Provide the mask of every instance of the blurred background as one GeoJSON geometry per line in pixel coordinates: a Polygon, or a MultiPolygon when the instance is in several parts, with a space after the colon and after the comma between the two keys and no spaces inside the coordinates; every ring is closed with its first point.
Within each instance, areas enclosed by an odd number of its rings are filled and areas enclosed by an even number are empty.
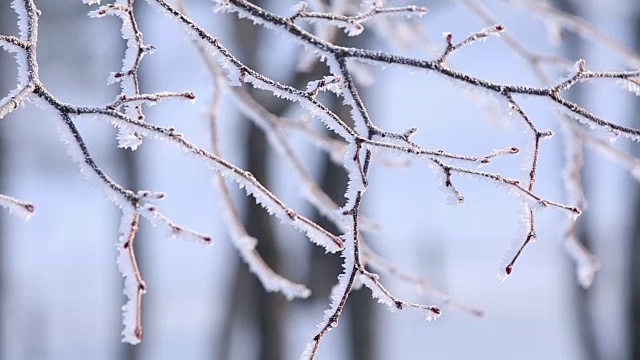
{"type": "MultiPolygon", "coordinates": [[[[0,358],[6,359],[295,359],[314,334],[328,304],[329,291],[341,269],[340,256],[324,254],[297,231],[280,225],[238,191],[234,193],[250,233],[260,240],[258,250],[275,270],[313,289],[310,299],[287,302],[281,295],[266,293],[238,256],[228,239],[221,213],[222,202],[208,168],[163,143],[148,139],[137,152],[119,149],[112,126],[86,117],[75,121],[99,166],[126,188],[167,192],[159,208],[176,223],[213,236],[214,247],[173,240],[143,221],[136,247],[148,290],[144,300],[144,341],[135,347],[120,343],[122,280],[115,263],[119,210],[105,200],[100,188],[86,181],[69,158],[49,115],[28,104],[0,122],[0,192],[35,203],[38,213],[26,223],[2,210],[0,214],[0,358]]],[[[408,311],[392,313],[372,299],[367,288],[352,293],[339,327],[328,334],[320,347],[319,359],[590,359],[640,359],[640,264],[639,187],[627,170],[598,154],[587,151],[583,174],[589,206],[580,223],[580,237],[602,262],[592,289],[584,292],[576,282],[573,264],[562,248],[569,220],[553,209],[538,212],[538,241],[526,249],[510,278],[501,285],[496,279],[502,255],[519,231],[518,200],[489,183],[466,178],[453,178],[466,200],[463,206],[449,206],[432,171],[419,162],[400,169],[374,164],[364,204],[365,214],[382,225],[380,231],[366,235],[370,246],[400,268],[421,276],[459,302],[484,310],[483,318],[444,305],[441,319],[427,324],[419,313],[408,311]]],[[[528,137],[519,123],[495,110],[493,100],[433,75],[365,66],[375,82],[361,87],[373,121],[382,128],[399,132],[417,125],[416,141],[426,147],[472,155],[489,154],[493,149],[525,146],[528,137]]],[[[38,49],[41,80],[61,101],[98,106],[114,99],[121,89],[105,83],[111,71],[119,71],[125,43],[119,36],[121,21],[114,17],[91,19],[85,14],[93,7],[70,1],[35,1],[42,13],[38,49]]],[[[210,150],[210,130],[205,114],[213,93],[211,77],[196,49],[176,24],[141,0],[134,2],[145,41],[158,49],[143,60],[140,73],[143,92],[192,90],[198,96],[196,103],[168,102],[145,110],[147,122],[175,128],[201,147],[210,150]]],[[[302,49],[232,14],[213,13],[210,0],[187,0],[191,16],[248,65],[280,81],[301,87],[327,73],[322,64],[307,72],[295,71],[302,49]]],[[[223,153],[228,160],[251,171],[290,206],[335,231],[308,203],[290,166],[267,145],[263,135],[225,97],[220,116],[223,153]]],[[[485,1],[485,5],[507,29],[533,52],[560,55],[573,61],[583,57],[591,70],[624,70],[630,66],[609,48],[556,27],[547,19],[503,1],[485,1]]],[[[487,26],[484,21],[460,1],[413,1],[430,8],[430,13],[417,21],[424,33],[408,28],[406,45],[389,33],[368,31],[356,38],[338,37],[337,42],[430,59],[446,46],[441,33],[451,31],[457,41],[487,26]]],[[[497,38],[462,49],[449,62],[456,69],[497,82],[542,85],[527,63],[497,38]]],[[[639,49],[640,10],[634,1],[617,0],[608,2],[557,0],[552,5],[585,19],[629,49],[639,49]]],[[[638,98],[613,82],[586,83],[571,94],[575,101],[613,122],[640,128],[638,98]]],[[[537,193],[550,200],[568,201],[562,183],[564,156],[561,135],[542,144],[537,193]]],[[[328,157],[301,139],[291,139],[317,182],[341,205],[346,176],[328,157]]],[[[540,128],[558,132],[558,119],[547,102],[529,98],[521,103],[540,128]]],[[[11,54],[0,52],[0,95],[16,87],[16,67],[11,54]]],[[[382,276],[383,283],[402,299],[425,303],[435,301],[395,278],[382,276]]],[[[522,156],[497,160],[487,170],[525,179],[522,156]]],[[[253,93],[273,113],[300,119],[300,109],[259,93],[253,93]]],[[[17,34],[16,17],[7,0],[0,3],[0,34],[17,34]]],[[[295,1],[253,1],[281,14],[290,14],[295,1]]],[[[640,156],[639,144],[620,139],[615,147],[640,156]]],[[[341,114],[345,112],[335,97],[323,98],[341,114]]],[[[312,119],[312,127],[322,134],[323,128],[312,119]]]]}

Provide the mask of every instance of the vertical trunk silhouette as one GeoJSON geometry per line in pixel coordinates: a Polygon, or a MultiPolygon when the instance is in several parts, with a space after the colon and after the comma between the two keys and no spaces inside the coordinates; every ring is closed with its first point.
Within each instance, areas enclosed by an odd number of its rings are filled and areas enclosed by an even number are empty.
{"type": "MultiPolygon", "coordinates": [[[[372,299],[369,289],[363,287],[361,290],[352,292],[343,318],[341,322],[348,326],[349,330],[348,348],[350,352],[349,358],[355,360],[374,360],[378,358],[376,350],[373,346],[374,342],[376,315],[375,310],[376,302],[372,299]]],[[[317,300],[326,303],[332,287],[336,283],[338,274],[342,271],[342,258],[337,256],[328,256],[321,248],[314,246],[311,252],[310,266],[311,280],[309,285],[314,291],[313,295],[317,300]]],[[[348,179],[347,175],[343,168],[332,162],[328,155],[324,154],[320,163],[321,173],[320,187],[338,204],[343,203],[348,179]]],[[[333,223],[317,213],[313,220],[334,234],[340,233],[333,223]]],[[[349,119],[349,109],[342,105],[337,113],[342,119],[349,119]]],[[[338,101],[333,101],[332,108],[339,106],[338,101]]],[[[366,97],[362,96],[364,102],[366,97]]]]}
{"type": "MultiPolygon", "coordinates": [[[[280,294],[266,293],[255,277],[250,276],[245,264],[238,261],[234,273],[234,289],[229,303],[228,316],[224,325],[227,341],[218,352],[222,360],[232,358],[229,337],[234,324],[241,314],[248,314],[249,326],[257,330],[258,342],[258,359],[283,359],[284,334],[283,330],[284,300],[280,294]]],[[[281,260],[275,242],[274,230],[269,214],[257,204],[253,198],[245,197],[245,206],[244,221],[248,234],[258,239],[257,249],[268,264],[278,273],[281,260]]],[[[243,119],[243,123],[247,125],[244,148],[246,169],[252,173],[258,181],[270,188],[268,160],[270,150],[263,132],[247,119],[243,119]]],[[[260,29],[236,22],[234,32],[235,40],[247,65],[253,68],[259,68],[258,53],[260,49],[260,29]]],[[[286,106],[279,102],[275,109],[271,102],[264,104],[272,112],[278,114],[285,110],[286,106]]],[[[251,88],[251,94],[259,100],[259,94],[251,88]]],[[[260,2],[253,2],[260,6],[260,2]]]]}
{"type": "MultiPolygon", "coordinates": [[[[284,298],[279,294],[266,292],[256,278],[252,277],[251,285],[254,295],[258,329],[260,342],[259,359],[283,359],[284,326],[283,322],[284,316],[284,298]]],[[[274,233],[270,215],[255,203],[255,200],[249,197],[245,197],[248,206],[245,216],[245,223],[249,234],[260,239],[257,246],[258,251],[276,272],[280,271],[281,257],[276,247],[274,233]]],[[[263,184],[267,184],[269,175],[268,159],[269,151],[264,133],[254,125],[251,124],[247,138],[247,167],[263,184]]]]}
{"type": "MultiPolygon", "coordinates": [[[[376,316],[375,310],[376,302],[372,299],[369,289],[364,288],[359,291],[351,292],[345,314],[341,322],[349,328],[349,338],[346,343],[350,353],[349,358],[355,360],[374,360],[378,358],[374,344],[376,316]]],[[[314,298],[326,303],[330,294],[331,288],[335,285],[337,277],[342,271],[342,258],[338,256],[329,256],[319,247],[313,246],[311,252],[310,267],[311,277],[309,286],[313,291],[314,298]]],[[[324,192],[337,204],[343,204],[348,181],[348,177],[343,167],[336,165],[327,154],[323,154],[319,165],[321,176],[319,183],[324,192]]],[[[353,126],[350,113],[350,109],[342,104],[340,99],[333,97],[326,103],[335,113],[349,125],[353,126]]],[[[365,47],[368,39],[366,35],[362,34],[356,38],[347,37],[343,32],[339,31],[335,42],[349,46],[360,46],[365,47]]],[[[330,221],[316,212],[313,220],[326,229],[335,234],[340,234],[340,230],[330,221]]],[[[367,102],[367,92],[360,90],[362,101],[367,102]]],[[[327,134],[333,136],[331,132],[327,130],[327,134]]]]}
{"type": "MultiPolygon", "coordinates": [[[[233,289],[229,299],[220,339],[215,352],[217,359],[232,359],[231,340],[231,331],[240,318],[246,319],[254,325],[259,339],[258,360],[284,359],[285,334],[284,321],[285,301],[281,294],[267,293],[242,262],[238,262],[234,272],[233,289]]],[[[371,310],[374,303],[367,291],[353,292],[344,321],[351,331],[348,343],[353,359],[376,360],[372,345],[374,314],[371,310]]],[[[276,246],[271,218],[251,197],[246,198],[244,220],[248,233],[259,239],[257,248],[264,260],[278,273],[282,259],[276,246]]],[[[323,250],[311,244],[312,249],[309,263],[311,278],[308,285],[313,291],[313,297],[326,303],[330,291],[342,269],[340,256],[327,256],[323,250]]],[[[270,176],[268,162],[270,150],[263,132],[245,118],[243,122],[248,124],[245,147],[245,168],[268,188],[270,176]]],[[[258,56],[263,42],[259,41],[264,30],[258,27],[245,26],[241,21],[234,29],[235,42],[240,47],[242,61],[250,67],[260,70],[261,66],[258,56]]],[[[344,169],[335,165],[326,155],[319,164],[322,175],[320,185],[337,204],[342,203],[348,180],[344,169]]],[[[292,72],[291,77],[285,82],[302,89],[309,81],[318,79],[327,73],[326,65],[319,62],[308,72],[292,72]]],[[[282,115],[293,105],[289,102],[273,98],[263,92],[250,89],[251,95],[273,114],[282,115]]],[[[350,119],[349,109],[343,106],[339,100],[332,97],[325,103],[343,119],[350,119]]],[[[334,233],[340,233],[331,222],[316,214],[314,221],[334,233]]],[[[338,42],[345,43],[346,37],[340,33],[338,42]]],[[[252,1],[260,7],[262,1],[252,1]]]]}
{"type": "MultiPolygon", "coordinates": [[[[571,279],[574,320],[575,327],[583,358],[587,360],[601,360],[601,352],[592,315],[594,310],[596,280],[589,289],[585,289],[575,280],[574,267],[573,261],[570,265],[572,279],[571,279]]],[[[576,60],[584,57],[584,42],[580,37],[573,33],[565,31],[563,35],[564,52],[570,60],[576,60]]],[[[592,233],[589,228],[591,213],[588,209],[580,217],[577,230],[577,237],[587,249],[592,248],[592,233]]],[[[556,0],[556,4],[559,9],[573,15],[580,16],[580,4],[569,0],[556,0]]],[[[590,188],[589,183],[588,154],[585,150],[584,157],[584,164],[581,171],[581,177],[585,196],[589,199],[590,188]]],[[[584,93],[581,87],[575,87],[569,90],[571,102],[584,103],[584,93]]]]}
{"type": "MultiPolygon", "coordinates": [[[[141,177],[140,153],[121,149],[116,149],[115,155],[125,175],[123,185],[128,189],[136,191],[140,189],[141,177]]],[[[124,343],[120,345],[121,359],[128,360],[138,360],[143,358],[142,355],[144,348],[149,345],[149,339],[136,346],[124,343]]],[[[146,269],[146,246],[145,231],[140,231],[135,242],[135,248],[137,259],[142,271],[146,269]]],[[[148,306],[142,306],[144,323],[149,325],[150,317],[148,314],[148,306]]],[[[121,318],[122,314],[118,306],[116,313],[118,320],[117,324],[121,325],[121,318]]],[[[122,303],[124,299],[121,291],[117,291],[118,296],[117,303],[122,303]]],[[[122,287],[122,276],[116,276],[118,289],[122,287]]]]}

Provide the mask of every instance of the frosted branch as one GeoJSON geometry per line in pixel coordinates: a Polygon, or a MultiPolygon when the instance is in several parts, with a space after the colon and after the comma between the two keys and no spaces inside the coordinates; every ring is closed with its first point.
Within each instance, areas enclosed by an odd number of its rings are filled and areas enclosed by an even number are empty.
{"type": "Polygon", "coordinates": [[[17,94],[13,95],[11,94],[0,101],[0,119],[4,118],[7,115],[18,108],[33,92],[35,88],[35,83],[29,83],[18,91],[17,94]]]}
{"type": "Polygon", "coordinates": [[[0,207],[8,209],[10,213],[16,214],[26,220],[28,220],[35,212],[35,206],[32,204],[6,195],[0,194],[0,207]]]}
{"type": "MultiPolygon", "coordinates": [[[[569,200],[577,204],[583,208],[587,208],[587,201],[583,190],[581,170],[584,164],[584,145],[588,136],[584,135],[582,131],[570,121],[566,121],[563,126],[565,145],[565,168],[563,176],[565,190],[568,195],[569,200]]],[[[600,264],[596,257],[582,244],[578,236],[578,222],[572,222],[566,230],[565,249],[575,263],[575,269],[576,277],[580,285],[585,289],[591,286],[597,272],[600,268],[600,264]]],[[[614,149],[609,145],[604,148],[608,150],[614,149]]]]}
{"type": "MultiPolygon", "coordinates": [[[[225,203],[223,211],[226,215],[226,222],[229,235],[241,258],[248,266],[250,271],[255,274],[265,289],[272,292],[280,292],[289,300],[296,298],[307,298],[312,292],[305,286],[291,281],[276,273],[263,259],[256,248],[257,239],[250,236],[244,226],[240,215],[234,202],[229,189],[222,176],[216,176],[216,182],[223,198],[225,203]]],[[[224,80],[221,71],[214,61],[209,57],[206,51],[199,43],[195,42],[201,56],[207,65],[215,85],[213,99],[211,108],[208,112],[213,152],[216,156],[221,156],[220,143],[218,133],[217,118],[223,90],[226,90],[227,84],[224,80]]],[[[178,4],[182,13],[187,13],[184,4],[181,0],[178,4]]],[[[242,93],[252,100],[248,94],[242,93]]],[[[241,88],[233,88],[239,91],[241,88]]]]}
{"type": "Polygon", "coordinates": [[[498,36],[502,32],[505,30],[504,25],[497,24],[490,28],[485,29],[471,35],[467,38],[459,42],[454,44],[453,39],[453,33],[447,33],[443,34],[447,42],[447,46],[443,54],[438,58],[437,62],[443,64],[449,56],[459,49],[477,42],[486,40],[490,36],[494,35],[498,36]]]}
{"type": "Polygon", "coordinates": [[[386,304],[390,311],[402,310],[406,308],[412,308],[420,310],[424,312],[427,321],[435,320],[441,315],[441,311],[439,307],[432,305],[426,305],[408,302],[399,299],[389,292],[379,281],[378,275],[369,272],[363,269],[360,269],[359,279],[366,287],[370,289],[374,298],[378,299],[378,302],[386,304]]]}
{"type": "Polygon", "coordinates": [[[401,269],[381,256],[375,253],[367,246],[363,246],[363,263],[368,267],[380,274],[386,274],[415,287],[417,292],[425,295],[441,303],[445,306],[457,309],[461,311],[466,312],[478,317],[483,316],[484,311],[475,307],[464,304],[452,299],[450,295],[446,294],[432,286],[425,278],[412,274],[401,269]]]}
{"type": "MultiPolygon", "coordinates": [[[[140,91],[140,84],[138,71],[143,57],[155,51],[155,47],[144,43],[143,35],[138,26],[134,11],[134,0],[117,0],[112,4],[104,5],[88,14],[92,17],[100,17],[111,15],[119,17],[122,21],[121,30],[122,37],[126,42],[126,47],[122,63],[121,71],[112,73],[108,81],[110,83],[119,82],[121,89],[121,93],[118,98],[110,107],[117,108],[124,105],[124,113],[141,121],[145,118],[142,106],[145,102],[155,103],[163,98],[172,98],[181,97],[192,100],[196,97],[190,93],[175,94],[167,93],[142,95],[140,91]]],[[[128,129],[119,129],[118,139],[120,147],[134,150],[141,145],[142,137],[128,129]]]]}
{"type": "MultiPolygon", "coordinates": [[[[478,78],[458,71],[448,67],[438,60],[431,61],[405,57],[386,53],[354,48],[348,48],[325,42],[296,25],[289,19],[281,17],[266,11],[244,0],[227,0],[228,6],[224,9],[237,12],[241,16],[250,18],[256,23],[263,25],[295,38],[297,42],[301,42],[316,49],[321,54],[329,54],[339,63],[329,67],[344,70],[344,59],[356,59],[382,65],[389,64],[435,72],[451,79],[503,95],[507,93],[528,95],[536,97],[545,97],[566,108],[571,112],[583,117],[599,126],[615,129],[630,137],[635,138],[640,135],[640,130],[626,127],[612,123],[598,117],[582,107],[572,103],[560,96],[560,92],[569,89],[574,83],[565,88],[556,86],[542,88],[520,85],[500,84],[478,78]]],[[[639,76],[637,71],[630,72],[588,72],[587,78],[627,78],[639,76]]],[[[164,0],[155,0],[159,3],[164,3],[164,0]]],[[[350,83],[347,79],[347,87],[350,83]]]]}
{"type": "Polygon", "coordinates": [[[410,158],[414,157],[435,165],[441,169],[444,176],[443,186],[451,191],[457,202],[461,202],[462,197],[452,181],[452,175],[465,175],[488,180],[521,198],[529,224],[526,240],[506,268],[509,273],[515,261],[526,245],[535,238],[534,209],[552,207],[563,210],[574,218],[581,213],[579,208],[545,199],[533,192],[536,176],[540,140],[551,137],[551,132],[539,130],[519,105],[515,95],[547,98],[580,119],[636,139],[640,133],[637,129],[627,128],[607,121],[591,113],[586,109],[563,98],[562,93],[585,79],[607,78],[627,80],[637,76],[638,72],[592,72],[581,66],[577,75],[556,85],[541,87],[497,83],[482,79],[460,72],[445,65],[447,56],[461,48],[505,29],[500,25],[481,31],[455,45],[449,36],[448,47],[440,58],[432,61],[405,57],[362,49],[342,47],[328,42],[308,32],[296,24],[295,20],[308,13],[303,5],[293,17],[287,18],[278,16],[244,0],[227,0],[220,3],[219,10],[234,12],[270,29],[274,30],[312,49],[327,62],[333,79],[341,79],[341,95],[345,104],[351,108],[351,118],[356,123],[353,129],[348,126],[325,106],[316,99],[316,94],[323,88],[327,78],[315,82],[304,91],[276,82],[244,65],[213,37],[163,0],[147,0],[158,5],[163,11],[182,25],[190,35],[198,41],[204,42],[220,66],[225,69],[231,82],[235,85],[247,82],[257,89],[268,91],[276,96],[301,104],[303,108],[348,142],[344,165],[350,175],[343,215],[353,217],[343,251],[345,272],[340,276],[335,296],[319,331],[305,351],[304,357],[314,358],[319,343],[326,333],[335,327],[351,290],[360,266],[358,217],[360,203],[368,184],[367,175],[373,151],[400,152],[410,158]],[[471,85],[502,97],[530,128],[534,139],[533,154],[529,168],[529,182],[523,186],[519,180],[507,178],[501,175],[448,164],[444,160],[471,161],[483,165],[500,156],[518,153],[518,149],[496,151],[484,157],[474,157],[447,153],[441,150],[430,150],[422,148],[410,139],[417,129],[412,128],[403,133],[394,133],[378,128],[370,117],[354,83],[349,64],[353,60],[382,65],[395,65],[439,74],[460,83],[471,85]]]}
{"type": "MultiPolygon", "coordinates": [[[[305,286],[291,281],[276,273],[262,258],[256,248],[256,244],[258,240],[249,235],[242,222],[241,217],[236,207],[229,190],[222,177],[217,175],[216,181],[225,202],[224,211],[226,215],[226,220],[227,228],[233,244],[236,248],[241,258],[248,266],[250,271],[255,274],[265,289],[272,292],[280,292],[289,300],[296,298],[307,298],[312,292],[305,286]]],[[[219,155],[220,153],[216,122],[216,111],[210,111],[211,136],[214,152],[219,155]]]]}
{"type": "MultiPolygon", "coordinates": [[[[124,188],[105,174],[92,157],[72,118],[83,113],[79,107],[63,103],[50,94],[40,81],[36,50],[37,46],[38,19],[40,12],[35,7],[33,0],[14,0],[12,6],[19,16],[20,39],[4,36],[0,38],[0,42],[5,49],[16,53],[18,61],[18,72],[19,84],[24,86],[1,102],[0,113],[3,117],[29,97],[35,105],[46,111],[56,122],[62,141],[66,144],[68,155],[78,164],[80,171],[86,178],[99,186],[104,192],[107,198],[122,210],[120,231],[121,235],[118,247],[118,260],[119,268],[125,280],[124,292],[128,299],[123,309],[123,340],[133,344],[140,342],[143,336],[141,311],[143,295],[147,290],[136,260],[133,243],[139,226],[139,218],[141,214],[150,219],[155,224],[169,228],[174,236],[190,238],[198,238],[206,242],[211,242],[209,237],[181,227],[168,219],[157,211],[154,206],[145,205],[149,201],[157,200],[163,196],[146,191],[136,193],[124,188]],[[16,47],[7,49],[8,44],[16,47]]],[[[33,213],[33,206],[4,196],[0,198],[0,205],[16,209],[23,208],[26,213],[33,213]]],[[[102,111],[112,111],[126,117],[125,115],[104,107],[102,111]]]]}
{"type": "MultiPolygon", "coordinates": [[[[583,144],[587,144],[594,149],[622,164],[634,173],[638,160],[627,155],[612,147],[610,143],[606,143],[589,135],[572,120],[577,116],[561,112],[560,116],[564,139],[564,145],[566,154],[564,178],[565,189],[569,197],[569,202],[575,204],[581,209],[586,209],[587,203],[583,190],[580,172],[583,162],[583,144]]],[[[577,236],[577,221],[571,221],[566,232],[565,248],[576,263],[576,273],[579,283],[586,288],[590,286],[600,266],[598,261],[580,242],[577,236]]],[[[544,6],[536,8],[553,15],[566,25],[567,24],[584,37],[587,32],[597,35],[604,45],[620,53],[631,63],[635,65],[640,64],[637,55],[580,19],[544,6]]],[[[506,33],[503,38],[508,46],[517,54],[529,62],[542,83],[550,83],[550,77],[541,65],[545,63],[555,65],[568,63],[564,60],[534,53],[512,35],[506,33]]],[[[636,81],[637,72],[604,73],[593,75],[588,71],[584,60],[579,60],[574,66],[575,74],[556,86],[557,93],[585,79],[592,78],[620,78],[631,91],[636,81]]],[[[528,243],[535,239],[535,219],[532,209],[528,209],[529,215],[522,221],[526,238],[499,276],[503,280],[511,273],[514,263],[528,243]]],[[[511,97],[510,106],[521,115],[535,134],[535,147],[529,188],[533,188],[541,134],[511,97]]],[[[464,0],[465,4],[487,23],[493,23],[497,21],[480,2],[473,0],[464,0]]],[[[612,134],[614,140],[621,133],[605,124],[612,134]]],[[[584,122],[595,121],[590,119],[577,118],[584,122]]]]}
{"type": "Polygon", "coordinates": [[[147,94],[142,94],[131,96],[129,96],[122,94],[112,103],[105,107],[110,108],[115,110],[126,104],[134,103],[134,105],[143,104],[154,105],[159,102],[165,99],[177,99],[195,100],[195,94],[191,92],[182,92],[178,93],[172,92],[159,92],[161,93],[147,94]]]}
{"type": "Polygon", "coordinates": [[[140,215],[133,211],[123,209],[122,213],[120,229],[121,235],[117,247],[118,253],[117,260],[118,268],[124,279],[124,287],[123,292],[127,299],[124,306],[122,307],[124,328],[122,332],[123,341],[132,344],[137,344],[143,339],[142,314],[142,298],[146,291],[146,285],[142,277],[137,261],[134,248],[134,242],[139,226],[140,215]]]}
{"type": "Polygon", "coordinates": [[[33,0],[13,0],[11,6],[18,16],[19,20],[18,22],[20,37],[0,35],[0,46],[6,51],[11,52],[16,54],[16,60],[18,68],[18,88],[0,101],[0,120],[8,114],[17,109],[29,96],[35,89],[38,79],[38,67],[36,51],[36,44],[38,33],[38,21],[40,13],[35,6],[33,0]]]}
{"type": "MultiPolygon", "coordinates": [[[[377,15],[392,15],[415,16],[424,16],[429,10],[424,7],[419,7],[414,5],[402,7],[383,7],[375,6],[366,12],[351,16],[329,13],[313,12],[307,11],[308,7],[307,3],[304,2],[299,5],[297,12],[288,19],[294,22],[297,20],[303,20],[311,22],[324,21],[344,29],[349,36],[355,36],[360,34],[364,29],[363,23],[377,15]]],[[[221,6],[225,6],[223,2],[221,6]]]]}

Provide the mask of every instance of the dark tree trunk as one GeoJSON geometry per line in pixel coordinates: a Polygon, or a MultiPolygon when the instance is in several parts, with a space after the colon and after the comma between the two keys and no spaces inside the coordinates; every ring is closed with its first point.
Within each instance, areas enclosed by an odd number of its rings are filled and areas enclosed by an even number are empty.
{"type": "MultiPolygon", "coordinates": [[[[342,321],[349,329],[349,338],[346,343],[350,353],[350,359],[359,360],[376,360],[378,353],[375,348],[375,331],[376,315],[375,310],[376,302],[372,299],[370,290],[364,288],[351,294],[347,303],[345,315],[342,321]]],[[[330,294],[331,288],[336,284],[338,275],[342,270],[342,258],[337,256],[328,256],[320,247],[312,246],[310,268],[311,275],[310,286],[313,290],[315,298],[326,302],[330,294]]],[[[336,165],[325,153],[320,164],[321,174],[320,186],[331,199],[337,204],[343,204],[348,180],[348,176],[343,167],[336,165]]],[[[331,96],[331,101],[326,102],[333,111],[348,124],[353,126],[350,113],[350,109],[342,104],[340,99],[331,96]]],[[[348,46],[355,46],[366,47],[367,39],[366,35],[361,35],[354,39],[345,36],[343,32],[339,31],[336,42],[348,46]]],[[[335,234],[341,233],[333,223],[316,212],[314,219],[321,226],[335,234]]],[[[363,101],[367,101],[366,92],[360,87],[360,94],[363,101]]],[[[327,131],[327,135],[332,136],[331,132],[327,131]]]]}
{"type": "MultiPolygon", "coordinates": [[[[243,263],[239,262],[234,273],[234,285],[226,318],[223,323],[223,334],[217,354],[220,359],[232,359],[231,349],[229,345],[232,328],[239,318],[248,314],[256,317],[255,322],[259,339],[258,358],[266,360],[284,358],[283,348],[285,343],[284,326],[284,300],[281,294],[267,293],[253,275],[248,275],[248,269],[243,263]]],[[[353,350],[353,359],[361,359],[374,360],[373,341],[373,317],[371,295],[366,291],[353,293],[344,322],[352,331],[348,344],[353,350]]],[[[279,273],[281,259],[276,247],[272,225],[272,219],[265,210],[258,206],[253,198],[247,197],[246,204],[245,225],[249,234],[258,238],[258,250],[264,259],[275,271],[279,273]]],[[[312,246],[310,266],[311,280],[309,286],[313,291],[314,297],[326,301],[341,269],[341,258],[337,256],[328,256],[316,246],[312,246]]],[[[263,132],[246,119],[244,123],[249,123],[246,139],[246,168],[260,181],[268,187],[269,172],[268,159],[270,150],[263,132]]],[[[235,39],[240,48],[243,60],[248,66],[260,70],[260,62],[257,58],[261,42],[259,40],[263,29],[241,24],[235,28],[235,39]]],[[[320,163],[322,175],[321,186],[337,204],[343,203],[347,180],[345,170],[333,164],[327,156],[320,163]]],[[[275,98],[268,94],[251,90],[252,95],[267,109],[273,114],[280,115],[284,114],[292,104],[275,98]]],[[[293,72],[287,83],[303,89],[308,81],[317,79],[327,72],[325,64],[317,63],[309,73],[293,72]]],[[[349,113],[339,100],[331,100],[326,103],[344,119],[349,119],[349,113]]],[[[322,226],[335,233],[340,233],[330,222],[317,215],[315,219],[322,226]]],[[[252,1],[258,5],[260,1],[252,1]]]]}
{"type": "MultiPolygon", "coordinates": [[[[356,360],[374,360],[378,358],[374,346],[376,314],[374,307],[376,303],[372,298],[370,292],[366,287],[356,291],[350,295],[343,321],[344,325],[349,326],[349,334],[348,347],[351,353],[349,358],[356,360]]],[[[311,273],[310,285],[314,292],[314,298],[324,302],[329,298],[331,288],[336,283],[338,274],[342,271],[342,258],[337,256],[329,256],[320,248],[314,246],[311,253],[310,269],[311,273]]],[[[320,164],[322,177],[320,183],[323,190],[338,204],[343,203],[348,179],[345,169],[332,162],[328,155],[324,155],[320,164]]],[[[341,233],[334,224],[318,213],[314,218],[317,223],[333,233],[341,233]]],[[[349,109],[343,107],[337,113],[343,119],[349,119],[349,109]]],[[[341,104],[333,104],[332,108],[335,108],[341,104]]]]}
{"type": "MultiPolygon", "coordinates": [[[[230,310],[235,318],[241,314],[250,314],[249,320],[253,323],[253,328],[257,330],[259,342],[257,358],[262,360],[279,359],[284,358],[284,334],[283,330],[284,322],[284,300],[280,294],[267,293],[257,279],[252,276],[246,276],[248,269],[244,263],[238,262],[235,272],[236,283],[230,310]],[[244,294],[249,294],[248,298],[237,298],[244,294]]],[[[250,197],[246,197],[244,221],[248,234],[258,239],[257,249],[263,258],[277,273],[280,269],[280,255],[276,247],[274,231],[271,216],[250,197]]],[[[246,169],[252,173],[256,179],[269,188],[269,170],[268,161],[270,150],[263,132],[247,119],[242,122],[248,124],[245,147],[245,159],[246,169]]],[[[253,68],[258,68],[260,63],[259,58],[261,29],[241,23],[236,23],[234,36],[246,64],[253,68]]],[[[281,114],[286,105],[279,103],[274,107],[272,101],[263,105],[275,114],[281,114]]],[[[228,334],[231,330],[235,319],[230,317],[229,328],[223,330],[228,334]]],[[[260,100],[258,92],[251,90],[252,95],[260,100]]],[[[226,358],[230,354],[228,350],[226,358]]]]}
{"type": "MultiPolygon", "coordinates": [[[[593,316],[595,288],[598,286],[596,281],[589,289],[585,289],[576,281],[574,269],[575,265],[572,260],[570,264],[571,283],[573,287],[572,296],[572,306],[574,317],[574,322],[583,358],[587,360],[601,360],[601,353],[596,334],[593,316]]],[[[566,55],[571,60],[577,60],[584,57],[584,41],[574,33],[566,32],[562,36],[566,55]]],[[[594,215],[587,209],[580,217],[577,229],[577,237],[587,250],[592,248],[592,233],[589,227],[589,218],[594,215]]],[[[580,16],[580,5],[571,0],[556,0],[559,9],[573,15],[580,16]]],[[[590,193],[588,163],[588,153],[584,151],[584,163],[581,173],[581,177],[585,196],[588,198],[590,193]]],[[[568,98],[575,102],[583,104],[584,94],[581,87],[572,87],[568,98]]]]}
{"type": "MultiPolygon", "coordinates": [[[[267,360],[284,358],[283,348],[284,344],[284,299],[281,294],[266,292],[259,281],[255,277],[251,277],[251,285],[254,295],[260,343],[258,359],[267,360]]],[[[245,222],[248,233],[259,239],[257,249],[265,260],[276,272],[280,272],[281,257],[276,247],[271,215],[255,203],[254,199],[246,196],[247,208],[245,222]]],[[[247,140],[247,167],[259,181],[268,186],[269,169],[268,162],[269,148],[264,133],[251,123],[247,140]]]]}
{"type": "MultiPolygon", "coordinates": [[[[116,149],[116,157],[125,175],[123,186],[137,192],[140,188],[141,178],[140,153],[128,150],[116,149]]],[[[120,347],[121,359],[130,360],[138,360],[143,358],[142,355],[148,341],[144,341],[136,346],[124,343],[120,347]]],[[[145,232],[141,230],[137,235],[135,243],[135,250],[138,263],[143,273],[146,268],[146,245],[145,232]]],[[[151,319],[148,315],[148,306],[142,306],[144,326],[148,329],[151,319]]],[[[124,300],[121,290],[114,293],[119,295],[117,302],[122,303],[124,300]]],[[[117,287],[122,289],[122,278],[117,275],[117,287]]],[[[117,324],[121,325],[121,312],[117,310],[116,315],[119,318],[117,324]]],[[[143,297],[145,303],[148,303],[145,298],[143,297]]]]}

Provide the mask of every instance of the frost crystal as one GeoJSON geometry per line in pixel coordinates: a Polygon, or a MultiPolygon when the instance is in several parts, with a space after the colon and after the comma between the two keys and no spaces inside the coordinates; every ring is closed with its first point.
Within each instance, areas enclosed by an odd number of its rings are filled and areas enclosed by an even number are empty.
{"type": "Polygon", "coordinates": [[[633,93],[637,96],[640,96],[640,84],[638,80],[630,79],[626,79],[624,80],[618,80],[617,83],[621,85],[624,89],[633,93]]]}

